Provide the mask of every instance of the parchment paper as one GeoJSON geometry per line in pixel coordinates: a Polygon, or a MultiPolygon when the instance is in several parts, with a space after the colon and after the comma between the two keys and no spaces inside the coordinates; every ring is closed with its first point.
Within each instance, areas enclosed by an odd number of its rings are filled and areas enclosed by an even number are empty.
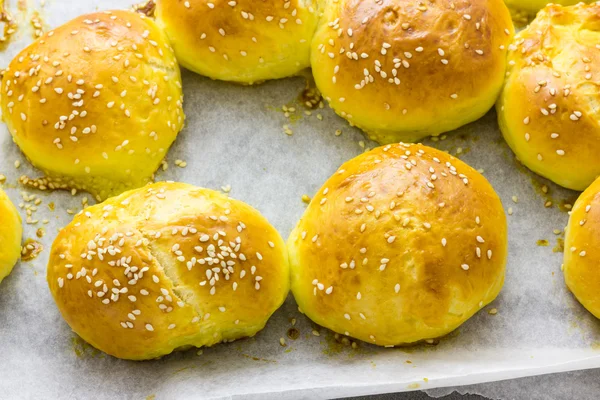
{"type": "MultiPolygon", "coordinates": [[[[20,263],[0,287],[0,398],[158,398],[254,398],[259,399],[326,398],[461,385],[600,366],[600,323],[582,308],[566,290],[560,268],[563,254],[552,250],[561,236],[552,232],[563,229],[569,216],[557,206],[563,201],[573,202],[577,194],[556,187],[519,166],[500,135],[493,111],[480,120],[446,136],[446,140],[425,143],[452,152],[476,168],[481,169],[499,193],[507,210],[510,206],[514,213],[508,217],[510,245],[506,284],[499,298],[439,344],[397,349],[381,349],[360,342],[357,349],[339,342],[328,330],[316,326],[298,312],[291,296],[257,337],[206,349],[199,356],[194,349],[149,362],[130,362],[114,359],[88,346],[71,331],[57,311],[46,284],[45,275],[48,250],[58,230],[73,218],[66,210],[80,211],[85,192],[74,196],[66,192],[43,193],[16,184],[20,175],[39,176],[13,143],[4,125],[0,125],[0,173],[8,176],[4,188],[16,204],[24,203],[21,192],[41,198],[33,217],[41,222],[25,225],[25,238],[35,238],[36,229],[45,228],[44,251],[33,261],[20,263]],[[301,336],[295,341],[286,336],[294,317],[301,336]],[[547,184],[550,194],[543,194],[541,186],[547,184]],[[548,246],[538,246],[538,240],[548,240],[548,246]],[[498,310],[497,315],[487,314],[492,307],[498,310]],[[15,170],[14,161],[20,160],[22,166],[15,170]],[[56,206],[53,212],[48,206],[52,201],[56,206]],[[278,342],[284,336],[286,347],[278,342]],[[543,205],[552,200],[551,208],[543,205]]],[[[157,180],[178,180],[214,189],[231,186],[230,195],[257,207],[286,238],[305,208],[301,195],[312,195],[340,164],[365,150],[361,147],[375,146],[327,108],[313,111],[310,117],[297,99],[305,84],[305,78],[292,78],[248,88],[211,80],[183,71],[187,125],[168,155],[170,169],[157,175],[157,180]],[[294,118],[287,118],[280,109],[284,105],[295,107],[294,118]],[[186,160],[187,168],[175,167],[174,160],[186,160]],[[284,134],[284,123],[293,131],[292,137],[284,134]]],[[[0,67],[5,67],[13,56],[33,38],[29,20],[32,12],[38,9],[45,24],[52,28],[82,13],[95,10],[96,0],[47,0],[44,7],[30,0],[26,11],[10,7],[21,24],[16,39],[0,56],[0,67]]],[[[103,0],[102,9],[130,7],[131,1],[103,0]]]]}

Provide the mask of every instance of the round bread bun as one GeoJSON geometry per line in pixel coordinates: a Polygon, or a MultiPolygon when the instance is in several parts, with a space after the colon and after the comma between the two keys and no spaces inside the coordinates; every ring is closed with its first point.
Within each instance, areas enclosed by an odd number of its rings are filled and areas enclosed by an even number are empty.
{"type": "Polygon", "coordinates": [[[498,121],[505,139],[520,161],[527,167],[538,174],[568,189],[583,190],[600,174],[600,132],[598,128],[600,117],[597,112],[599,93],[594,74],[600,67],[600,51],[597,45],[600,41],[600,31],[588,28],[596,25],[600,14],[600,4],[579,5],[568,7],[550,5],[540,11],[534,21],[517,35],[509,53],[509,68],[505,85],[497,104],[498,121]]]}
{"type": "Polygon", "coordinates": [[[481,0],[457,2],[447,0],[419,4],[405,0],[385,0],[379,1],[342,0],[328,2],[313,40],[311,62],[316,84],[333,109],[352,124],[364,130],[370,138],[382,144],[401,141],[411,142],[430,135],[437,135],[457,128],[481,117],[492,107],[502,86],[506,64],[506,50],[511,40],[514,30],[508,9],[502,0],[481,0]]]}
{"type": "Polygon", "coordinates": [[[247,84],[258,83],[265,80],[282,78],[294,75],[310,66],[310,41],[315,31],[318,19],[317,4],[316,0],[239,0],[235,1],[223,0],[158,0],[156,8],[157,23],[166,31],[172,42],[179,63],[186,68],[210,78],[247,84]]]}
{"type": "Polygon", "coordinates": [[[127,11],[106,11],[81,16],[45,34],[17,55],[3,75],[1,104],[3,119],[17,144],[31,162],[48,176],[42,185],[52,188],[76,188],[89,191],[100,199],[146,184],[157,169],[184,122],[180,73],[176,60],[165,35],[152,20],[140,14],[127,11]]]}
{"type": "Polygon", "coordinates": [[[409,145],[401,143],[380,147],[346,162],[324,185],[315,196],[288,240],[290,259],[292,292],[301,310],[316,323],[337,332],[374,344],[388,346],[413,343],[442,336],[454,330],[497,296],[503,286],[507,253],[507,225],[501,202],[491,186],[484,177],[467,165],[443,152],[421,145],[409,145]]]}
{"type": "Polygon", "coordinates": [[[600,179],[598,179],[582,193],[572,209],[566,232],[563,270],[567,286],[581,304],[597,318],[600,318],[600,272],[598,268],[600,261],[600,179]]]}
{"type": "Polygon", "coordinates": [[[581,2],[590,3],[589,0],[585,1],[579,0],[555,0],[551,1],[547,0],[505,0],[506,4],[513,9],[526,11],[531,13],[535,13],[549,4],[555,4],[567,6],[577,4],[581,2]]]}
{"type": "Polygon", "coordinates": [[[7,276],[8,276],[19,259],[21,254],[22,226],[22,222],[19,213],[4,191],[0,189],[0,282],[7,276]]]}
{"type": "Polygon", "coordinates": [[[217,192],[180,183],[156,183],[128,192],[86,209],[60,232],[53,245],[49,261],[47,277],[51,292],[63,317],[75,332],[93,346],[118,358],[137,360],[151,359],[182,349],[212,345],[254,335],[263,328],[271,315],[284,302],[289,290],[289,269],[285,244],[278,233],[259,212],[241,201],[231,199],[217,192]]]}

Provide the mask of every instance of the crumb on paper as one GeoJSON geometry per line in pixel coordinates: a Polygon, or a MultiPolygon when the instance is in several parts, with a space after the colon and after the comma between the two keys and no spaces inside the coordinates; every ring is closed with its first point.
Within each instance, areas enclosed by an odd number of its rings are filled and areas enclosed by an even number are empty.
{"type": "Polygon", "coordinates": [[[515,195],[513,195],[512,198],[511,198],[514,203],[518,203],[518,197],[515,195]]]}
{"type": "Polygon", "coordinates": [[[316,330],[313,329],[312,332],[313,335],[318,337],[319,335],[320,337],[320,333],[316,330]]]}
{"type": "Polygon", "coordinates": [[[21,255],[21,261],[29,261],[35,259],[43,250],[42,244],[36,241],[31,239],[27,239],[24,244],[22,248],[21,255]]]}
{"type": "Polygon", "coordinates": [[[495,315],[499,312],[498,311],[496,308],[492,308],[488,310],[488,314],[491,315],[495,315]]]}
{"type": "Polygon", "coordinates": [[[335,132],[335,136],[339,136],[342,135],[342,131],[341,129],[337,129],[335,132]]]}
{"type": "Polygon", "coordinates": [[[308,204],[309,202],[310,204],[311,199],[307,194],[303,194],[301,198],[303,202],[308,204]]]}
{"type": "Polygon", "coordinates": [[[286,124],[282,126],[283,130],[286,135],[291,136],[293,135],[293,132],[289,126],[289,125],[286,124]]]}
{"type": "Polygon", "coordinates": [[[279,340],[280,346],[285,347],[287,346],[285,339],[286,338],[281,337],[279,340]]]}
{"type": "Polygon", "coordinates": [[[509,215],[513,215],[513,208],[511,207],[508,208],[508,213],[509,215]]]}
{"type": "Polygon", "coordinates": [[[42,36],[44,32],[42,23],[43,23],[39,14],[39,12],[35,11],[34,11],[31,17],[30,22],[33,28],[34,32],[34,39],[36,39],[42,36]]]}
{"type": "Polygon", "coordinates": [[[182,160],[178,159],[174,162],[177,167],[181,168],[185,168],[187,166],[187,162],[186,162],[182,160]]]}
{"type": "Polygon", "coordinates": [[[230,184],[225,184],[227,185],[221,186],[221,190],[225,193],[230,193],[230,192],[232,188],[230,184]]]}

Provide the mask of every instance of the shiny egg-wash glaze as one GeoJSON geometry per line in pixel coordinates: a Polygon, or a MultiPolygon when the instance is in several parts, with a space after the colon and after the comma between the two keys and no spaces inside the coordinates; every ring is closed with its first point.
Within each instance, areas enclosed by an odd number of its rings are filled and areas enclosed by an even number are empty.
{"type": "Polygon", "coordinates": [[[570,7],[551,5],[540,11],[534,21],[525,29],[517,34],[509,52],[509,67],[504,88],[497,102],[498,122],[505,139],[519,160],[532,171],[564,187],[575,190],[584,190],[600,173],[600,116],[598,112],[600,93],[597,85],[600,53],[600,3],[589,5],[582,4],[570,7]]]}
{"type": "Polygon", "coordinates": [[[263,328],[271,314],[284,302],[289,290],[289,268],[285,244],[276,230],[254,209],[242,202],[231,199],[217,192],[180,183],[157,183],[128,192],[86,209],[58,234],[51,251],[47,277],[51,292],[62,315],[74,331],[93,346],[116,357],[137,360],[156,358],[179,349],[212,345],[254,335],[263,328]]]}
{"type": "Polygon", "coordinates": [[[19,259],[21,254],[22,226],[21,218],[17,210],[4,191],[0,190],[0,282],[7,276],[8,276],[19,259]]]}
{"type": "Polygon", "coordinates": [[[599,270],[600,260],[600,178],[587,188],[576,202],[571,213],[568,225],[566,230],[563,271],[567,286],[581,304],[597,318],[600,318],[600,274],[599,270]]]}
{"type": "Polygon", "coordinates": [[[152,20],[140,14],[126,11],[106,11],[81,16],[45,34],[18,54],[10,64],[3,77],[1,102],[3,118],[16,143],[31,162],[48,176],[40,186],[84,189],[102,199],[145,184],[150,180],[182,127],[184,120],[180,72],[172,50],[165,35],[152,20]]]}
{"type": "Polygon", "coordinates": [[[501,202],[491,186],[480,173],[446,153],[421,145],[395,144],[377,148],[348,161],[327,181],[312,200],[304,215],[288,239],[293,294],[301,310],[315,322],[336,332],[379,345],[399,345],[440,337],[454,330],[484,306],[494,300],[503,286],[507,253],[507,225],[501,202]]]}
{"type": "Polygon", "coordinates": [[[506,52],[514,31],[509,12],[502,0],[449,1],[445,0],[423,3],[398,0],[364,1],[356,0],[342,0],[327,2],[312,44],[311,65],[316,84],[333,109],[352,124],[364,130],[370,138],[382,144],[401,141],[408,142],[449,131],[480,118],[492,107],[502,86],[506,65],[506,52]]]}
{"type": "Polygon", "coordinates": [[[259,83],[266,80],[293,76],[310,65],[310,43],[318,22],[318,8],[316,0],[186,0],[158,0],[156,11],[157,23],[164,28],[171,40],[178,60],[182,66],[210,78],[247,84],[259,83]]]}

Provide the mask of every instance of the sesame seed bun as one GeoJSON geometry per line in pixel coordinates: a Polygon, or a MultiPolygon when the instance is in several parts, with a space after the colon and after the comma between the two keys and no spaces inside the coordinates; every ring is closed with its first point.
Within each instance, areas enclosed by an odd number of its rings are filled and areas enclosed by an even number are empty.
{"type": "Polygon", "coordinates": [[[0,223],[0,282],[9,274],[20,257],[21,251],[22,229],[22,224],[20,216],[17,210],[4,191],[0,190],[0,214],[2,223],[0,223]]]}
{"type": "Polygon", "coordinates": [[[528,11],[534,13],[545,7],[546,5],[552,3],[552,4],[567,5],[574,5],[582,2],[589,3],[592,1],[570,0],[551,0],[553,1],[545,0],[505,0],[506,4],[510,7],[514,9],[528,11]]]}
{"type": "Polygon", "coordinates": [[[262,329],[271,315],[284,302],[289,290],[289,271],[285,244],[275,229],[254,209],[242,202],[231,199],[217,192],[181,183],[156,183],[114,197],[101,204],[87,208],[59,233],[52,247],[48,267],[47,278],[51,292],[62,315],[74,331],[93,346],[118,358],[137,360],[150,359],[193,346],[200,347],[252,336],[262,329]]]}
{"type": "Polygon", "coordinates": [[[79,17],[44,35],[16,56],[5,73],[2,82],[2,115],[14,140],[31,162],[56,182],[56,186],[68,186],[89,191],[99,199],[146,184],[152,177],[183,124],[181,80],[178,65],[164,33],[149,19],[140,14],[126,11],[113,11],[89,14],[79,17]]]}
{"type": "Polygon", "coordinates": [[[168,34],[173,44],[179,63],[190,70],[210,78],[247,84],[291,76],[308,67],[310,63],[310,42],[318,21],[317,4],[315,0],[281,0],[275,1],[239,0],[235,1],[223,0],[158,0],[156,10],[157,22],[168,34]]]}
{"type": "Polygon", "coordinates": [[[407,142],[452,130],[481,117],[492,107],[501,88],[505,71],[506,49],[513,34],[513,27],[508,10],[502,0],[480,0],[458,3],[447,0],[424,4],[400,0],[387,0],[379,1],[342,0],[328,2],[312,43],[311,65],[317,86],[336,112],[354,125],[364,130],[371,139],[383,144],[401,141],[407,142]]]}
{"type": "Polygon", "coordinates": [[[600,65],[599,30],[588,28],[597,24],[600,7],[598,3],[591,5],[580,4],[570,7],[551,5],[541,10],[531,24],[517,35],[509,53],[509,67],[504,88],[497,103],[498,122],[505,139],[520,161],[536,173],[566,188],[583,191],[600,173],[600,131],[598,127],[600,120],[597,111],[598,96],[596,64],[600,65]]]}
{"type": "Polygon", "coordinates": [[[399,345],[440,337],[454,330],[485,305],[495,299],[503,286],[507,253],[507,225],[501,202],[491,186],[484,177],[467,165],[443,152],[421,145],[394,144],[380,147],[346,162],[324,185],[312,200],[304,215],[288,239],[290,258],[292,292],[302,311],[315,322],[336,332],[379,345],[399,345]]]}
{"type": "Polygon", "coordinates": [[[598,268],[600,261],[600,179],[595,182],[582,193],[572,209],[568,225],[566,230],[563,271],[567,286],[581,304],[597,318],[600,318],[600,275],[598,268]]]}

